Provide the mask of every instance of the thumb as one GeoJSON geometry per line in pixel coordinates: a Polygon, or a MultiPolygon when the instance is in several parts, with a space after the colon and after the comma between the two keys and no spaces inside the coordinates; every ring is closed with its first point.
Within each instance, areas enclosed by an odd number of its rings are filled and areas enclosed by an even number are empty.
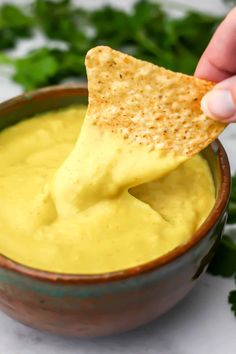
{"type": "Polygon", "coordinates": [[[201,102],[201,107],[204,113],[208,116],[216,120],[223,121],[225,123],[236,122],[236,75],[230,78],[223,81],[218,84],[209,92],[204,96],[201,102]]]}

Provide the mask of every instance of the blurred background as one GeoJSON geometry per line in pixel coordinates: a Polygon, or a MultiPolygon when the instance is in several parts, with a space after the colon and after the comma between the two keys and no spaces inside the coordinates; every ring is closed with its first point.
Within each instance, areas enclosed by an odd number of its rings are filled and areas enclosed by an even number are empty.
{"type": "MultiPolygon", "coordinates": [[[[86,82],[84,59],[86,53],[90,48],[100,44],[104,44],[123,51],[142,59],[161,65],[167,68],[189,74],[193,74],[198,61],[216,28],[230,9],[236,5],[236,0],[100,0],[0,0],[0,102],[17,95],[24,91],[29,91],[45,86],[71,82],[86,82]]],[[[230,157],[231,166],[236,170],[236,161],[233,157],[235,153],[236,125],[231,125],[224,133],[221,138],[230,157]]]]}
{"type": "Polygon", "coordinates": [[[0,0],[0,101],[4,100],[18,94],[24,90],[31,90],[44,86],[73,81],[86,81],[84,57],[88,49],[99,44],[105,44],[138,57],[174,70],[192,74],[200,57],[215,29],[224,15],[236,1],[224,1],[216,0],[206,1],[196,0],[192,1],[182,0],[177,1],[125,0],[31,0],[20,0],[4,1],[0,0]]]}

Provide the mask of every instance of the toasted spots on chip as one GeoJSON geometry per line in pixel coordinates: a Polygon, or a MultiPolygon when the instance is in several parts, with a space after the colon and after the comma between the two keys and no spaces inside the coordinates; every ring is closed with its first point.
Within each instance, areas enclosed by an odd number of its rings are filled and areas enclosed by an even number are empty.
{"type": "Polygon", "coordinates": [[[159,149],[177,152],[177,154],[191,156],[197,153],[212,142],[224,130],[225,125],[207,117],[201,112],[200,103],[202,96],[213,87],[213,83],[182,74],[173,72],[144,61],[139,60],[105,46],[100,46],[90,50],[86,57],[86,63],[89,93],[89,106],[87,115],[94,124],[118,134],[132,142],[148,146],[150,150],[159,149]]]}

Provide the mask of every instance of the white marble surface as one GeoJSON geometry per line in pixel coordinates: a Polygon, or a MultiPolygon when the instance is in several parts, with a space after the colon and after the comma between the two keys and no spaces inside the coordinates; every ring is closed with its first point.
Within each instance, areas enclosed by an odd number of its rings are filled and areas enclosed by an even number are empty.
{"type": "MultiPolygon", "coordinates": [[[[24,326],[14,321],[0,313],[0,354],[110,354],[207,354],[211,352],[215,354],[236,354],[236,321],[229,309],[227,302],[227,296],[229,291],[234,288],[233,281],[205,275],[201,280],[196,288],[174,309],[155,322],[138,330],[119,336],[104,339],[84,340],[67,339],[42,333],[24,326]]],[[[221,139],[228,153],[232,167],[236,172],[236,124],[231,126],[223,133],[221,139]]],[[[0,69],[0,101],[13,97],[21,92],[21,88],[9,80],[9,71],[0,69]]],[[[193,1],[181,0],[182,3],[186,3],[191,6],[198,7],[221,14],[225,9],[221,2],[216,0],[206,1],[197,0],[193,1]]],[[[89,7],[110,1],[98,0],[88,0],[84,1],[74,0],[89,7]]],[[[117,6],[128,7],[129,0],[112,0],[117,6]]],[[[15,0],[11,2],[21,3],[24,2],[15,0]]],[[[18,50],[18,54],[22,52],[22,47],[18,50]]],[[[27,43],[22,46],[27,49],[27,43]]],[[[44,39],[39,39],[37,43],[44,39]]]]}

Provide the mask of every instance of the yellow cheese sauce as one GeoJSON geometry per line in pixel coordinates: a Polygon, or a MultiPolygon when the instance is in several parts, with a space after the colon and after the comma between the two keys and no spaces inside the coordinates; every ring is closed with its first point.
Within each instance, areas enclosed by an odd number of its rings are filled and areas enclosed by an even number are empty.
{"type": "Polygon", "coordinates": [[[56,272],[93,274],[124,269],[144,263],[157,258],[189,240],[192,235],[207,217],[215,202],[215,190],[208,164],[203,158],[198,155],[180,164],[184,159],[171,156],[157,155],[125,144],[109,134],[100,136],[96,127],[83,122],[87,107],[75,107],[60,111],[48,113],[22,122],[3,131],[0,136],[0,253],[22,264],[36,268],[56,272]]]}

